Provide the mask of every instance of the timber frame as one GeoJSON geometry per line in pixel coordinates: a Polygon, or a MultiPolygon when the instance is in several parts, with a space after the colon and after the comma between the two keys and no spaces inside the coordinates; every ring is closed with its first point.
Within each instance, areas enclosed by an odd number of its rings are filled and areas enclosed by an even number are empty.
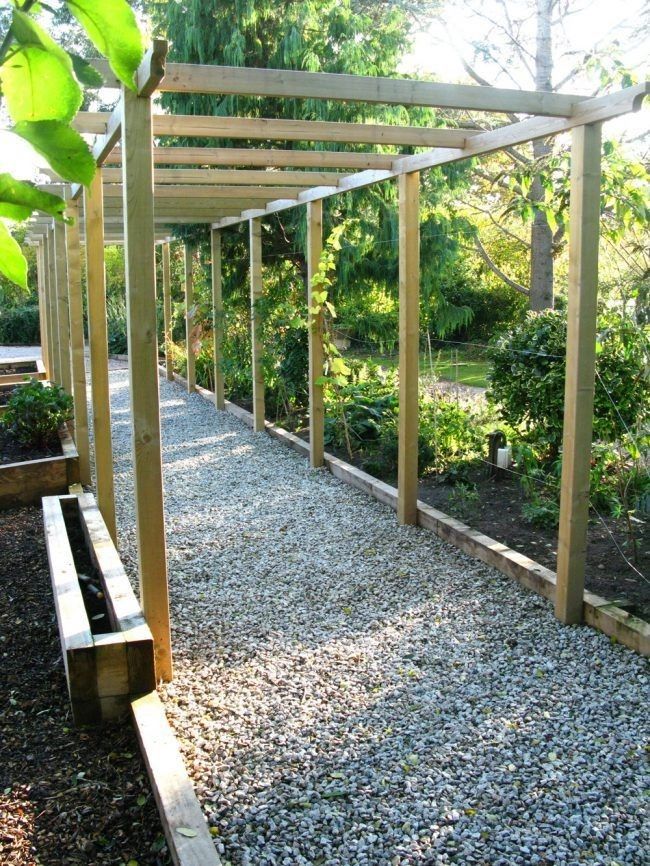
{"type": "MultiPolygon", "coordinates": [[[[322,201],[338,194],[394,180],[399,186],[399,467],[396,511],[401,524],[418,523],[417,487],[419,258],[419,184],[422,171],[572,130],[571,222],[564,448],[555,609],[563,623],[583,622],[588,487],[595,364],[595,314],[598,280],[600,168],[600,128],[604,121],[638,110],[649,88],[647,83],[596,98],[574,95],[335,74],[166,63],[167,43],[156,39],[137,73],[137,93],[122,88],[113,113],[79,112],[75,128],[95,137],[93,152],[98,168],[91,189],[65,188],[70,211],[80,221],[66,233],[45,214],[33,218],[28,239],[37,249],[42,340],[48,377],[74,390],[80,456],[88,453],[80,305],[79,244],[85,243],[98,505],[112,537],[116,538],[108,389],[103,245],[124,242],[125,255],[140,592],[143,610],[154,637],[157,678],[172,678],[161,461],[154,249],[162,243],[163,304],[166,335],[170,326],[170,237],[173,225],[205,223],[211,230],[213,311],[215,324],[215,407],[222,411],[226,405],[221,367],[222,317],[221,269],[222,237],[229,227],[249,223],[254,430],[264,430],[264,386],[256,300],[263,294],[261,223],[266,216],[306,206],[308,274],[314,275],[322,247],[322,201]],[[349,101],[503,113],[505,125],[489,131],[457,126],[429,128],[236,117],[177,116],[152,112],[151,97],[156,91],[349,101]],[[165,147],[164,139],[171,136],[217,138],[214,147],[165,147]],[[222,146],[224,141],[263,142],[264,147],[222,146]],[[399,153],[401,147],[419,148],[414,155],[399,153]],[[337,149],[322,150],[320,142],[334,143],[337,149]],[[360,152],[361,143],[378,149],[360,152]]],[[[313,316],[309,334],[310,465],[317,468],[324,463],[321,322],[313,316]]],[[[188,345],[192,329],[192,248],[185,249],[188,345]]],[[[93,61],[111,87],[119,86],[103,61],[93,61]]],[[[191,352],[186,388],[196,389],[191,352]]],[[[165,357],[167,379],[174,379],[170,352],[165,357]]],[[[89,481],[88,457],[83,456],[82,480],[89,481]]]]}

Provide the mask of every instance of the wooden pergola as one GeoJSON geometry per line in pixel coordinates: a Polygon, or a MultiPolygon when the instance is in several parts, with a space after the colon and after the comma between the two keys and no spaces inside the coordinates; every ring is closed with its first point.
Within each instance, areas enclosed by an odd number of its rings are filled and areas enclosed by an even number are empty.
{"type": "MultiPolygon", "coordinates": [[[[640,107],[649,85],[634,86],[599,98],[409,80],[307,72],[164,63],[168,45],[157,39],[137,74],[137,93],[123,88],[113,113],[79,113],[75,123],[78,130],[98,136],[93,150],[98,169],[90,188],[64,187],[72,223],[65,226],[44,215],[33,218],[28,239],[37,249],[43,354],[49,377],[74,394],[75,432],[85,484],[90,482],[82,303],[80,243],[85,243],[88,320],[93,409],[96,488],[99,507],[114,539],[115,518],[110,419],[104,259],[104,245],[124,242],[139,572],[141,603],[155,640],[158,678],[172,679],[162,480],[154,245],[162,242],[163,290],[166,333],[171,320],[169,227],[182,223],[211,225],[216,409],[225,408],[221,353],[221,237],[228,227],[245,223],[249,226],[254,430],[264,430],[264,386],[257,300],[263,295],[261,223],[265,217],[292,208],[306,206],[309,290],[322,252],[322,206],[327,197],[396,179],[399,190],[399,404],[398,521],[403,524],[417,523],[418,440],[419,192],[421,171],[572,130],[569,291],[563,457],[555,610],[564,623],[582,622],[594,386],[598,269],[601,124],[640,107]],[[151,96],[159,91],[227,95],[351,101],[503,113],[504,126],[491,130],[228,117],[179,116],[153,113],[151,96]],[[173,136],[265,142],[265,147],[164,147],[164,139],[173,136]],[[416,155],[371,151],[319,150],[318,143],[424,148],[416,155]],[[302,142],[299,150],[274,148],[272,143],[302,142]]],[[[312,316],[309,338],[310,464],[323,466],[323,368],[322,321],[312,316]]],[[[192,330],[191,250],[186,246],[187,334],[192,330]]],[[[193,354],[188,351],[188,390],[195,390],[193,354]]],[[[109,85],[119,86],[104,63],[97,62],[109,85]]],[[[173,378],[169,356],[166,375],[173,378]]]]}

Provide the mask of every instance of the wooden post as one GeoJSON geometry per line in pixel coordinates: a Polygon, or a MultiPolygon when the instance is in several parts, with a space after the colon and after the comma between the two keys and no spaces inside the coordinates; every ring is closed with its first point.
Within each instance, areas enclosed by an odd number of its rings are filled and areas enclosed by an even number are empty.
{"type": "Polygon", "coordinates": [[[72,373],[72,384],[74,403],[74,421],[75,441],[79,455],[80,480],[83,485],[91,484],[85,361],[83,302],[82,297],[79,223],[79,205],[77,200],[68,199],[66,205],[67,215],[73,218],[73,223],[67,225],[65,230],[68,264],[68,287],[72,373]]]}
{"type": "Polygon", "coordinates": [[[400,524],[415,524],[417,520],[418,466],[418,412],[419,354],[419,173],[410,173],[399,176],[399,382],[398,463],[398,520],[400,524]]]}
{"type": "Polygon", "coordinates": [[[46,236],[44,248],[46,263],[46,274],[48,302],[48,327],[51,364],[50,377],[53,382],[60,383],[60,376],[58,346],[58,326],[56,296],[56,276],[54,264],[54,250],[53,229],[48,229],[46,236]]]}
{"type": "Polygon", "coordinates": [[[213,319],[214,359],[214,382],[215,404],[216,409],[221,410],[225,409],[223,363],[223,336],[224,332],[223,311],[222,282],[221,255],[221,231],[213,229],[211,233],[212,281],[213,319]]]}
{"type": "Polygon", "coordinates": [[[194,245],[189,243],[185,243],[184,248],[184,272],[185,294],[186,328],[187,387],[188,393],[196,392],[195,356],[192,345],[193,340],[194,320],[193,264],[194,250],[194,245]]]}
{"type": "Polygon", "coordinates": [[[129,372],[132,409],[134,470],[140,590],[140,598],[145,616],[154,638],[157,677],[167,681],[172,680],[172,663],[165,536],[159,401],[155,263],[154,259],[153,168],[151,104],[150,97],[140,97],[123,87],[122,153],[123,157],[123,202],[127,296],[129,372]]]}
{"type": "Polygon", "coordinates": [[[36,247],[37,282],[38,286],[39,312],[39,327],[42,359],[46,369],[46,378],[50,378],[51,365],[49,355],[48,323],[47,312],[46,278],[44,264],[44,245],[39,242],[36,247]]]}
{"type": "Polygon", "coordinates": [[[251,312],[252,356],[253,391],[253,428],[256,433],[265,430],[265,399],[262,360],[263,349],[261,339],[261,315],[257,302],[261,299],[263,290],[262,275],[262,258],[261,219],[254,218],[249,220],[250,243],[250,290],[251,312]]]}
{"type": "MultiPolygon", "coordinates": [[[[309,395],[310,438],[310,466],[315,468],[324,465],[324,404],[322,384],[317,384],[317,380],[324,375],[323,322],[323,314],[314,315],[310,311],[308,315],[309,395]]],[[[322,249],[322,199],[307,203],[307,255],[308,289],[307,294],[309,311],[313,305],[313,292],[312,279],[318,272],[322,249]]]]}
{"type": "Polygon", "coordinates": [[[582,622],[587,528],[589,504],[590,467],[595,376],[595,363],[600,205],[600,175],[601,129],[599,124],[575,127],[572,134],[568,318],[562,468],[555,611],[558,619],[567,624],[582,622]]]}
{"type": "Polygon", "coordinates": [[[162,243],[162,264],[163,298],[164,332],[165,358],[166,376],[168,381],[173,381],[173,360],[171,348],[172,332],[171,279],[170,256],[170,247],[169,242],[162,243]]]}
{"type": "Polygon", "coordinates": [[[98,167],[95,176],[88,189],[84,190],[84,205],[86,240],[86,271],[91,383],[93,411],[95,477],[98,506],[113,541],[117,543],[115,512],[113,464],[108,363],[108,343],[106,313],[106,289],[105,274],[102,169],[98,167]]]}
{"type": "Polygon", "coordinates": [[[61,375],[61,385],[68,394],[72,394],[72,385],[69,314],[67,272],[67,261],[65,235],[65,225],[61,222],[55,222],[54,231],[55,263],[58,331],[59,363],[61,375]]]}

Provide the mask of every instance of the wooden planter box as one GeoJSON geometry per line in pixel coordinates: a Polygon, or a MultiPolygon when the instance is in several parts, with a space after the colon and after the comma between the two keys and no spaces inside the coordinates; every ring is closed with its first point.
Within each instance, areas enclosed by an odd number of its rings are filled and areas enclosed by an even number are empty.
{"type": "Polygon", "coordinates": [[[45,367],[41,359],[35,358],[20,358],[7,361],[0,362],[0,385],[5,384],[16,384],[24,382],[27,377],[31,379],[46,380],[46,372],[45,367]]]}
{"type": "Polygon", "coordinates": [[[49,565],[67,682],[75,725],[96,724],[128,713],[132,698],[156,690],[153,638],[92,494],[76,496],[43,497],[44,522],[49,565]],[[97,580],[105,597],[109,622],[106,633],[92,635],[64,516],[69,520],[79,521],[89,554],[97,573],[97,580]]]}
{"type": "Polygon", "coordinates": [[[78,451],[66,424],[59,431],[63,455],[0,465],[0,510],[22,505],[38,503],[42,496],[66,493],[70,485],[80,481],[78,451]]]}

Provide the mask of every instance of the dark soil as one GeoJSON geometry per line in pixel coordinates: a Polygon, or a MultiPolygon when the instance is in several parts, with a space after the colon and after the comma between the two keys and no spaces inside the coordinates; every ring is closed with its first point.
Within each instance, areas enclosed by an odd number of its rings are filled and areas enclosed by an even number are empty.
{"type": "MultiPolygon", "coordinates": [[[[526,501],[518,481],[511,477],[495,480],[487,479],[484,469],[478,469],[468,475],[468,483],[476,486],[478,501],[465,502],[456,494],[454,486],[434,477],[421,479],[419,487],[419,498],[436,508],[467,523],[472,527],[524,554],[552,571],[556,571],[557,549],[557,529],[535,526],[523,520],[522,506],[526,501]]],[[[628,565],[612,539],[612,535],[627,558],[645,575],[650,575],[650,519],[636,525],[637,561],[634,560],[624,521],[608,517],[604,518],[611,535],[596,516],[592,515],[588,530],[586,588],[611,601],[617,601],[620,606],[650,622],[650,583],[639,576],[628,565]]]]}
{"type": "Polygon", "coordinates": [[[13,438],[9,432],[4,430],[0,426],[0,465],[59,456],[63,454],[60,440],[57,436],[48,447],[41,449],[34,448],[21,445],[13,438]]]}
{"type": "Polygon", "coordinates": [[[102,583],[89,552],[77,509],[63,507],[64,520],[77,573],[79,577],[79,582],[92,634],[103,634],[112,631],[107,602],[102,590],[102,583]]]}
{"type": "Polygon", "coordinates": [[[14,375],[23,374],[27,375],[37,372],[37,365],[35,361],[17,362],[3,361],[0,367],[0,375],[14,375]]]}
{"type": "Polygon", "coordinates": [[[71,717],[48,572],[41,511],[32,507],[0,512],[0,739],[2,755],[0,762],[0,863],[12,866],[100,866],[128,864],[133,859],[141,866],[169,866],[170,860],[135,736],[128,720],[98,729],[75,730],[71,717]]]}

